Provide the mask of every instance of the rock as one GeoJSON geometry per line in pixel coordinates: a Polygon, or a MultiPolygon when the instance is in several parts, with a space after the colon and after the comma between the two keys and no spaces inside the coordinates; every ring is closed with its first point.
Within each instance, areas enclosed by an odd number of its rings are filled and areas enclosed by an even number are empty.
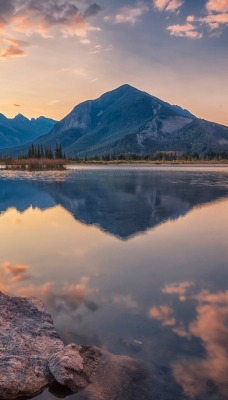
{"type": "Polygon", "coordinates": [[[84,389],[92,382],[92,379],[95,374],[102,352],[100,349],[94,346],[83,346],[71,344],[56,354],[52,356],[49,362],[49,367],[51,372],[55,378],[57,382],[64,386],[68,387],[74,392],[84,389]]]}
{"type": "Polygon", "coordinates": [[[137,394],[143,399],[149,399],[148,394],[148,380],[149,376],[148,371],[141,363],[127,356],[117,356],[93,346],[80,346],[72,344],[67,346],[58,353],[52,356],[49,363],[49,367],[57,382],[69,388],[74,392],[82,391],[78,398],[89,400],[122,400],[135,399],[137,394]]]}
{"type": "Polygon", "coordinates": [[[32,397],[42,392],[44,388],[49,387],[49,392],[54,393],[56,397],[62,398],[71,394],[81,391],[79,398],[90,400],[133,400],[137,398],[150,400],[148,388],[148,371],[138,362],[128,356],[117,356],[93,346],[83,346],[71,344],[65,347],[58,335],[53,324],[51,317],[45,310],[41,301],[35,298],[28,298],[10,297],[0,292],[0,398],[5,400],[26,397],[32,397]]]}
{"type": "Polygon", "coordinates": [[[10,297],[0,292],[0,395],[1,398],[8,399],[26,396],[32,396],[40,392],[54,380],[48,367],[48,362],[53,354],[62,350],[64,346],[57,333],[50,315],[45,310],[43,305],[40,300],[33,298],[10,297]]]}

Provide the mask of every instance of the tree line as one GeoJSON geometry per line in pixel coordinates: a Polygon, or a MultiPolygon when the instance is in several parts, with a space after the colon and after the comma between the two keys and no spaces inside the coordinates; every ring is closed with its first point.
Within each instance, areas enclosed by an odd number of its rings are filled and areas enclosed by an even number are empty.
{"type": "Polygon", "coordinates": [[[66,158],[65,154],[62,149],[62,145],[61,144],[57,144],[56,143],[55,148],[53,151],[51,146],[45,146],[45,148],[42,144],[38,144],[36,147],[33,143],[29,148],[27,154],[19,156],[20,159],[64,159],[66,158]]]}
{"type": "Polygon", "coordinates": [[[156,161],[160,162],[167,161],[217,161],[228,160],[228,152],[224,151],[225,152],[218,152],[210,151],[203,153],[205,154],[200,154],[196,152],[190,153],[192,152],[183,152],[165,151],[161,151],[150,154],[123,153],[115,153],[100,155],[89,156],[79,157],[72,158],[73,161],[80,161],[78,162],[85,161],[83,162],[90,161],[104,162],[115,161],[156,161]]]}

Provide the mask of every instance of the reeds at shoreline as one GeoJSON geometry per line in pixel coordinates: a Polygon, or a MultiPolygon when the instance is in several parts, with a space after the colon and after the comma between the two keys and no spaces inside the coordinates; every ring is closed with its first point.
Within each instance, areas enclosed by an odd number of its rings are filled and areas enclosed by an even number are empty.
{"type": "Polygon", "coordinates": [[[30,159],[9,159],[5,161],[5,169],[8,170],[27,170],[31,171],[56,170],[63,170],[65,169],[66,161],[65,159],[52,159],[42,158],[38,159],[32,158],[30,159]]]}

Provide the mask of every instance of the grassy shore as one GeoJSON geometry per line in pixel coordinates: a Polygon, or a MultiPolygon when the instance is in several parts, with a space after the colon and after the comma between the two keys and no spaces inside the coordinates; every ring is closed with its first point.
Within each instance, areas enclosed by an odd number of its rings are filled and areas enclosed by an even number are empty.
{"type": "Polygon", "coordinates": [[[130,164],[136,164],[149,165],[147,164],[156,165],[227,165],[228,167],[228,160],[197,160],[191,161],[181,160],[165,161],[143,160],[113,160],[109,161],[99,160],[100,161],[94,160],[88,160],[86,161],[82,160],[79,160],[75,161],[68,161],[67,165],[75,165],[79,164],[90,165],[109,165],[130,164]]]}
{"type": "Polygon", "coordinates": [[[5,169],[8,170],[22,170],[37,171],[50,170],[63,170],[65,169],[66,161],[65,159],[46,159],[44,158],[40,159],[36,159],[33,158],[29,159],[16,159],[6,160],[3,165],[5,165],[5,169]]]}
{"type": "Polygon", "coordinates": [[[65,170],[68,165],[119,165],[162,165],[166,166],[170,165],[179,166],[195,166],[193,165],[202,166],[221,166],[228,166],[228,160],[194,160],[190,161],[184,160],[162,161],[148,160],[113,160],[109,161],[99,160],[80,160],[54,159],[16,159],[12,160],[0,161],[0,165],[4,167],[7,170],[27,170],[31,171],[60,170],[65,170]]]}

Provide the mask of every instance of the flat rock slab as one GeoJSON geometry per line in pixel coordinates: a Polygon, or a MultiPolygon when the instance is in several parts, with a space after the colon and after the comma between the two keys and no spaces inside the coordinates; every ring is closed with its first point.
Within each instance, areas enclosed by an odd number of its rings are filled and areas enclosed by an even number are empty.
{"type": "Polygon", "coordinates": [[[43,388],[50,384],[54,379],[48,367],[48,363],[52,355],[58,352],[64,348],[64,344],[59,337],[50,315],[45,310],[41,301],[35,298],[10,297],[0,292],[0,398],[10,399],[24,396],[29,397],[41,392],[43,388]]]}

